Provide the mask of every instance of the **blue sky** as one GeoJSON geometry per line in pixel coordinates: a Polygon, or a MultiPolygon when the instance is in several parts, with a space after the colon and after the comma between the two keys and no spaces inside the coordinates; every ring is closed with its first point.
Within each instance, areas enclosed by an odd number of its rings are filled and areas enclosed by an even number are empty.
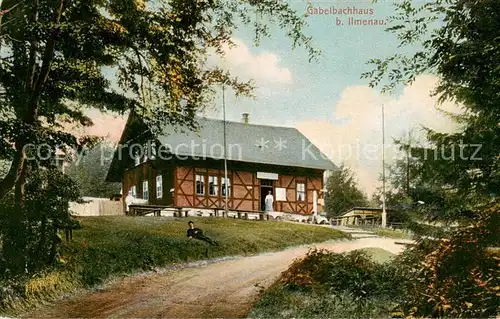
{"type": "MultiPolygon", "coordinates": [[[[249,47],[249,51],[255,55],[268,51],[279,56],[279,66],[290,70],[294,83],[282,85],[272,85],[268,94],[258,94],[257,100],[242,99],[236,100],[230,96],[226,98],[228,119],[239,120],[242,112],[249,112],[252,120],[262,123],[274,119],[272,124],[277,124],[276,119],[291,124],[297,120],[327,119],[335,123],[334,116],[335,105],[344,89],[350,86],[367,85],[367,79],[360,79],[360,75],[372,67],[366,64],[369,59],[388,56],[394,53],[398,44],[393,35],[384,31],[385,27],[379,26],[336,26],[336,18],[341,17],[345,20],[347,16],[331,15],[310,15],[307,19],[308,25],[304,33],[313,37],[315,46],[323,52],[318,61],[309,63],[306,50],[302,48],[291,49],[291,42],[278,27],[272,27],[272,37],[264,39],[259,47],[253,47],[252,41],[254,33],[250,28],[244,28],[234,35],[240,39],[249,47]]],[[[370,0],[359,1],[346,1],[310,2],[315,7],[356,8],[360,9],[373,8],[375,14],[355,17],[369,19],[385,19],[394,13],[394,7],[390,2],[372,4],[370,0]]],[[[307,7],[306,1],[289,1],[293,8],[303,14],[307,7]]]]}

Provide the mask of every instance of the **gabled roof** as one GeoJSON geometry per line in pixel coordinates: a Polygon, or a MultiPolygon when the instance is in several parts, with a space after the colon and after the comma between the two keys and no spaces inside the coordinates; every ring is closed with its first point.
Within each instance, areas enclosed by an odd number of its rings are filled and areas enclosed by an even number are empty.
{"type": "MultiPolygon", "coordinates": [[[[228,160],[286,166],[318,169],[323,170],[337,170],[336,166],[323,153],[295,128],[250,124],[226,121],[227,156],[228,160]]],[[[223,159],[224,139],[224,121],[216,119],[202,118],[196,118],[200,126],[199,132],[188,131],[184,132],[176,132],[174,127],[166,127],[163,135],[158,137],[158,141],[172,151],[175,155],[223,159]]]]}

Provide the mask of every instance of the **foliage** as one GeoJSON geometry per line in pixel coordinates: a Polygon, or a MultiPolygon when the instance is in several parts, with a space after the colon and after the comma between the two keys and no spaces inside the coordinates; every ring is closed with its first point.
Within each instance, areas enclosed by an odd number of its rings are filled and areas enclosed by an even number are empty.
{"type": "Polygon", "coordinates": [[[498,300],[500,296],[500,257],[488,251],[488,247],[498,247],[500,240],[498,233],[500,226],[500,203],[481,209],[481,216],[470,226],[453,230],[438,240],[423,239],[413,248],[403,254],[398,262],[408,278],[404,301],[401,305],[402,310],[405,314],[413,316],[448,317],[461,317],[480,318],[497,316],[499,312],[498,300]]]}
{"type": "Polygon", "coordinates": [[[8,162],[4,160],[0,160],[0,178],[5,176],[6,175],[8,171],[10,166],[8,162]]]}
{"type": "Polygon", "coordinates": [[[167,219],[159,217],[84,217],[78,218],[83,228],[73,231],[74,241],[63,243],[58,262],[52,270],[10,280],[0,281],[0,286],[5,287],[0,304],[0,313],[18,314],[31,305],[72,292],[78,288],[87,288],[100,284],[109,279],[133,273],[181,263],[234,255],[249,255],[265,251],[279,250],[291,246],[345,238],[343,233],[331,229],[297,224],[212,218],[193,218],[196,226],[204,230],[207,235],[219,242],[221,246],[213,247],[203,242],[190,240],[186,238],[187,219],[167,219]],[[27,294],[32,290],[32,295],[27,294]]]}
{"type": "Polygon", "coordinates": [[[278,24],[292,40],[293,47],[304,46],[313,59],[319,54],[311,45],[311,39],[302,33],[305,22],[288,4],[272,0],[236,2],[228,0],[163,0],[156,1],[120,0],[78,0],[67,2],[60,0],[7,0],[2,2],[2,24],[0,42],[3,54],[0,64],[0,85],[2,89],[0,119],[0,155],[13,161],[9,174],[0,182],[0,199],[12,189],[26,165],[27,157],[21,150],[28,144],[48,144],[52,149],[81,146],[86,140],[77,140],[74,135],[61,130],[63,124],[72,123],[91,125],[91,120],[83,114],[86,107],[93,107],[104,111],[123,113],[133,111],[155,129],[166,123],[185,124],[190,128],[195,128],[194,114],[211,103],[214,95],[214,86],[223,82],[240,94],[251,94],[251,82],[242,82],[219,68],[208,66],[205,59],[212,52],[222,55],[224,46],[234,44],[231,39],[238,22],[251,25],[255,13],[267,18],[255,22],[257,44],[262,36],[270,36],[266,23],[278,24]],[[105,76],[105,70],[116,73],[114,82],[105,76]]]}
{"type": "Polygon", "coordinates": [[[432,204],[430,216],[446,221],[475,218],[468,214],[473,208],[485,203],[498,195],[499,181],[500,128],[498,124],[500,116],[497,106],[499,101],[498,92],[500,72],[490,61],[500,56],[500,47],[497,40],[499,31],[499,3],[495,1],[436,0],[415,7],[408,1],[397,4],[398,14],[394,16],[389,31],[395,33],[403,46],[413,44],[421,44],[423,49],[408,57],[398,53],[384,60],[376,59],[369,62],[376,64],[376,70],[365,73],[362,77],[371,77],[370,86],[380,85],[385,80],[389,80],[389,84],[382,89],[391,92],[397,85],[411,83],[415,77],[425,72],[436,73],[441,79],[434,93],[441,101],[452,100],[463,106],[464,115],[448,114],[463,126],[459,132],[452,134],[442,134],[427,128],[428,147],[413,147],[410,152],[416,163],[416,175],[411,174],[426,184],[412,196],[412,199],[426,201],[415,196],[428,196],[432,204]],[[443,25],[434,25],[428,22],[443,18],[443,25]],[[406,20],[412,23],[402,23],[406,20]]]}
{"type": "Polygon", "coordinates": [[[334,171],[327,181],[326,186],[326,190],[325,209],[329,218],[335,216],[339,216],[347,210],[356,206],[366,206],[367,200],[365,196],[356,184],[354,174],[348,167],[341,166],[338,171],[334,171]]]}
{"type": "Polygon", "coordinates": [[[72,224],[69,213],[69,201],[78,199],[78,190],[72,181],[57,169],[39,169],[31,173],[31,177],[26,188],[26,201],[23,206],[14,205],[9,201],[0,202],[0,236],[2,240],[2,246],[0,252],[0,278],[14,276],[28,271],[33,272],[39,270],[48,264],[53,264],[58,256],[60,239],[57,230],[72,224]]]}
{"type": "Polygon", "coordinates": [[[315,250],[308,251],[308,253],[305,258],[296,260],[282,275],[281,280],[285,287],[292,289],[301,289],[311,287],[322,289],[326,292],[334,294],[339,293],[347,293],[352,296],[357,301],[361,302],[367,298],[378,296],[390,296],[397,297],[401,290],[397,288],[397,284],[400,280],[397,269],[387,264],[380,264],[371,260],[366,252],[358,250],[343,254],[332,253],[324,250],[315,250]]]}
{"type": "MultiPolygon", "coordinates": [[[[415,165],[413,158],[410,160],[396,160],[393,164],[386,167],[386,172],[385,176],[386,180],[386,188],[385,192],[386,200],[386,207],[399,210],[410,209],[414,206],[413,200],[411,196],[418,182],[416,179],[417,173],[410,174],[415,170],[416,163],[415,165]],[[412,174],[415,178],[409,178],[412,174]]],[[[382,203],[383,192],[382,187],[379,187],[373,195],[371,200],[379,207],[382,203]]],[[[379,176],[379,180],[382,181],[382,176],[379,176]]]]}
{"type": "Polygon", "coordinates": [[[436,316],[471,317],[498,316],[498,261],[485,250],[486,245],[498,246],[498,242],[489,241],[498,232],[498,199],[500,183],[500,112],[498,108],[499,102],[500,70],[494,62],[500,58],[500,2],[493,0],[479,1],[457,0],[436,0],[415,6],[408,0],[396,4],[397,12],[388,31],[395,33],[402,46],[420,44],[423,48],[409,56],[398,53],[385,59],[372,59],[375,69],[362,75],[371,79],[371,86],[383,85],[382,90],[391,93],[398,85],[410,83],[419,75],[425,73],[437,74],[440,81],[433,94],[438,97],[440,102],[453,101],[462,106],[463,114],[448,114],[461,125],[461,130],[452,134],[445,134],[426,128],[428,143],[427,147],[412,147],[411,154],[416,160],[417,176],[423,183],[410,194],[413,201],[421,200],[427,203],[418,210],[426,219],[442,222],[440,227],[416,225],[415,229],[434,239],[423,239],[412,251],[405,264],[411,271],[408,298],[403,307],[407,313],[425,317],[436,316]],[[432,23],[442,19],[442,24],[432,23]]]}
{"type": "Polygon", "coordinates": [[[108,198],[112,197],[114,195],[119,194],[121,186],[120,183],[111,183],[104,181],[110,165],[114,149],[110,144],[103,142],[89,149],[85,149],[78,153],[75,159],[71,162],[66,171],[66,174],[75,181],[79,188],[81,196],[108,198]]]}
{"type": "MultiPolygon", "coordinates": [[[[35,174],[45,169],[52,171],[56,151],[78,151],[97,142],[97,138],[92,136],[78,137],[67,128],[76,125],[91,126],[93,121],[84,114],[89,107],[105,112],[136,114],[154,131],[168,123],[183,125],[190,129],[196,128],[195,114],[211,103],[215,93],[214,88],[222,83],[235,91],[237,95],[251,95],[253,83],[240,81],[225,70],[210,66],[206,58],[214,52],[223,56],[223,48],[234,44],[231,38],[239,22],[250,25],[255,13],[267,18],[255,22],[255,42],[270,34],[265,23],[278,24],[292,40],[292,47],[304,46],[312,60],[319,53],[311,46],[311,39],[303,34],[304,21],[287,3],[271,0],[254,1],[210,0],[22,0],[5,0],[0,3],[0,160],[6,160],[10,165],[8,172],[0,179],[0,197],[4,222],[12,226],[2,234],[4,243],[15,243],[20,257],[3,252],[8,264],[28,267],[26,271],[33,271],[25,260],[39,241],[45,242],[44,231],[37,233],[30,230],[47,227],[52,241],[56,220],[67,213],[68,192],[73,190],[66,181],[53,186],[48,194],[35,174]],[[37,193],[47,195],[36,210],[32,207],[39,199],[29,198],[37,193]],[[29,184],[39,187],[28,193],[29,184]]],[[[40,260],[52,261],[55,254],[53,250],[47,260],[42,254],[40,260]]]]}
{"type": "Polygon", "coordinates": [[[388,317],[396,304],[404,286],[404,281],[398,269],[389,263],[378,263],[372,260],[365,251],[357,251],[341,254],[318,250],[310,250],[306,257],[296,260],[282,275],[279,282],[275,283],[264,295],[249,315],[250,318],[291,317],[334,318],[388,317]]]}
{"type": "Polygon", "coordinates": [[[335,295],[327,294],[317,291],[291,291],[280,284],[276,284],[271,287],[257,303],[246,317],[251,318],[319,318],[323,319],[336,318],[391,318],[391,313],[392,305],[386,298],[373,298],[362,304],[360,304],[350,295],[346,293],[340,293],[335,295]]]}

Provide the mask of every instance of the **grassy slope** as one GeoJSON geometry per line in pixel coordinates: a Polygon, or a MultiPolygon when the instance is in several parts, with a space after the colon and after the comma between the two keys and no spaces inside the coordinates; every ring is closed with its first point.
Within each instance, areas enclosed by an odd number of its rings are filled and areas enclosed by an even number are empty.
{"type": "MultiPolygon", "coordinates": [[[[380,317],[385,311],[385,309],[381,309],[379,300],[371,300],[364,304],[362,310],[358,309],[359,302],[354,301],[350,296],[346,295],[320,294],[314,291],[307,292],[295,291],[291,291],[283,287],[278,281],[266,292],[247,317],[252,318],[348,318],[371,317],[380,317]]],[[[388,251],[378,248],[366,248],[361,250],[366,252],[373,260],[379,263],[383,263],[389,261],[394,255],[388,251]]]]}
{"type": "Polygon", "coordinates": [[[76,289],[92,287],[112,277],[179,263],[233,255],[247,255],[267,251],[279,250],[291,246],[319,242],[333,239],[346,238],[343,234],[328,228],[278,222],[250,221],[216,218],[192,218],[196,227],[201,228],[205,234],[220,243],[220,247],[213,247],[203,242],[186,238],[186,232],[188,219],[169,219],[158,217],[88,217],[80,218],[83,228],[73,232],[73,241],[65,244],[62,254],[61,263],[56,269],[23,282],[21,288],[25,290],[28,298],[14,301],[9,303],[14,307],[7,312],[13,314],[43,300],[52,299],[76,289]]]}
{"type": "Polygon", "coordinates": [[[390,252],[386,250],[379,248],[365,248],[360,250],[365,252],[370,256],[373,261],[380,263],[382,263],[390,261],[394,255],[390,252]]]}
{"type": "Polygon", "coordinates": [[[396,239],[412,239],[412,237],[410,234],[400,231],[389,229],[376,228],[372,228],[368,230],[370,230],[374,232],[376,234],[381,237],[384,237],[396,239]]]}
{"type": "MultiPolygon", "coordinates": [[[[83,229],[75,234],[75,242],[71,245],[75,251],[70,254],[77,255],[77,262],[86,268],[82,270],[84,275],[94,276],[99,275],[100,279],[104,279],[115,273],[119,273],[152,266],[160,266],[180,262],[192,261],[224,256],[252,254],[264,251],[279,250],[289,246],[323,241],[342,237],[343,235],[328,228],[312,227],[305,225],[274,222],[246,221],[231,219],[192,219],[197,227],[202,229],[206,235],[219,242],[220,247],[212,247],[202,241],[186,239],[186,232],[188,219],[171,220],[163,218],[146,217],[138,218],[122,218],[101,217],[83,219],[83,229]],[[81,242],[88,243],[88,247],[82,249],[81,242]]],[[[88,278],[87,284],[96,284],[92,278],[88,278]]]]}

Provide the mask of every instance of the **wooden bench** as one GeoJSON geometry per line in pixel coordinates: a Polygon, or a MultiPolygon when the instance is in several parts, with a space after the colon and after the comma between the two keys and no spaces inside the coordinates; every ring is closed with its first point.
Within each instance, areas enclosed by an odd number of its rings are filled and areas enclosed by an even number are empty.
{"type": "Polygon", "coordinates": [[[169,206],[151,205],[135,205],[133,204],[129,206],[129,210],[126,214],[126,215],[133,216],[144,216],[148,214],[153,213],[153,215],[158,217],[161,216],[161,211],[169,206]]]}

